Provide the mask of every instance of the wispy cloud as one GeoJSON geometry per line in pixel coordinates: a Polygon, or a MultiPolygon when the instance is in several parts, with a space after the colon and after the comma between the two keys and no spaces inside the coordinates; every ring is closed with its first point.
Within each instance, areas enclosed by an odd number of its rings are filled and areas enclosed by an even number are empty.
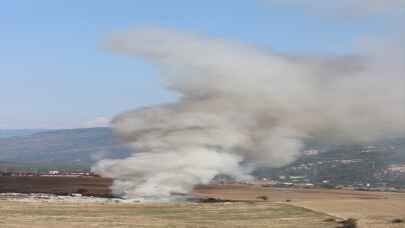
{"type": "Polygon", "coordinates": [[[301,7],[312,12],[316,12],[325,15],[329,15],[342,17],[351,16],[365,16],[370,15],[383,14],[393,12],[400,12],[405,13],[405,0],[342,0],[336,1],[314,0],[261,0],[260,3],[271,3],[291,7],[301,7]]]}
{"type": "Polygon", "coordinates": [[[110,126],[111,119],[110,117],[100,116],[92,120],[88,121],[82,125],[84,126],[83,127],[89,128],[94,127],[105,127],[110,126]]]}

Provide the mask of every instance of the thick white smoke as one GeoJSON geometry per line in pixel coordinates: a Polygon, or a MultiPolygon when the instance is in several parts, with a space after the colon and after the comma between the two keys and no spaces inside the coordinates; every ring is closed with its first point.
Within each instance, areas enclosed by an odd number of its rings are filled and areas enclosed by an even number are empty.
{"type": "Polygon", "coordinates": [[[166,197],[175,192],[188,193],[196,184],[207,183],[218,174],[226,174],[238,179],[248,179],[252,167],[263,166],[279,167],[294,161],[299,155],[303,139],[311,138],[336,142],[363,142],[405,134],[405,107],[404,48],[398,45],[381,53],[378,48],[369,49],[357,57],[309,57],[280,55],[237,43],[159,28],[144,28],[117,35],[110,44],[111,50],[144,58],[158,66],[165,85],[180,96],[178,102],[139,109],[121,114],[112,121],[117,133],[135,148],[133,155],[125,159],[100,161],[93,169],[102,175],[114,178],[114,192],[129,197],[166,197]]]}

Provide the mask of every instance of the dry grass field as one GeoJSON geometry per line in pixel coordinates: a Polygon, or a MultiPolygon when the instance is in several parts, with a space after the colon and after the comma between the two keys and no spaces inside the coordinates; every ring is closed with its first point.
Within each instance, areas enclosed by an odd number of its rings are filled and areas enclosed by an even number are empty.
{"type": "Polygon", "coordinates": [[[71,204],[35,202],[35,203],[0,201],[0,227],[9,228],[77,228],[106,227],[110,228],[137,227],[153,228],[174,227],[188,228],[195,227],[207,228],[230,227],[256,227],[293,228],[297,227],[310,228],[321,228],[336,227],[336,223],[330,220],[331,216],[291,205],[272,203],[202,203],[164,204],[71,204]]]}
{"type": "Polygon", "coordinates": [[[235,185],[231,186],[221,185],[223,186],[213,186],[200,186],[195,190],[195,194],[200,196],[217,197],[225,199],[254,200],[259,196],[267,196],[269,202],[285,202],[291,205],[302,207],[343,219],[352,218],[358,219],[359,227],[366,228],[381,228],[385,227],[392,228],[405,228],[405,223],[392,224],[392,220],[397,219],[405,220],[405,193],[379,192],[369,192],[345,190],[310,189],[266,188],[258,186],[235,185]]]}
{"type": "Polygon", "coordinates": [[[157,228],[164,227],[175,227],[186,228],[199,227],[203,228],[230,227],[257,227],[292,228],[299,227],[318,228],[338,227],[336,220],[351,218],[357,219],[360,228],[405,228],[405,223],[392,223],[393,218],[405,220],[405,193],[371,192],[364,192],[345,190],[308,189],[280,188],[264,187],[257,185],[213,185],[197,186],[192,195],[199,197],[208,197],[232,200],[237,200],[241,202],[211,203],[131,203],[95,203],[43,202],[39,201],[29,202],[14,201],[7,199],[0,200],[0,228],[77,228],[106,227],[110,228],[137,227],[157,228]],[[259,198],[265,196],[266,200],[259,198]]]}
{"type": "Polygon", "coordinates": [[[405,220],[405,199],[371,199],[367,200],[355,199],[346,199],[344,200],[331,199],[327,200],[318,200],[300,201],[291,204],[294,205],[299,206],[318,211],[342,218],[354,218],[358,219],[359,227],[370,228],[405,228],[405,223],[391,223],[395,219],[400,219],[405,220]]]}

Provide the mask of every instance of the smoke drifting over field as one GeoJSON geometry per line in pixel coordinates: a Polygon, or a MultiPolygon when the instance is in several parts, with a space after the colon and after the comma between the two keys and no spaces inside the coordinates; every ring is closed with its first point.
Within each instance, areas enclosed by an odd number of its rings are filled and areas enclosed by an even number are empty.
{"type": "Polygon", "coordinates": [[[134,148],[133,156],[125,159],[100,161],[94,168],[96,172],[115,179],[114,192],[129,197],[145,196],[166,197],[175,192],[188,193],[195,184],[207,183],[218,174],[226,174],[241,180],[250,178],[249,173],[254,167],[263,166],[279,167],[292,162],[299,156],[303,140],[308,138],[330,142],[365,142],[405,134],[405,109],[404,48],[400,45],[382,49],[376,44],[366,50],[357,57],[313,57],[282,55],[237,43],[159,28],[144,28],[117,35],[111,40],[110,47],[113,51],[144,58],[158,66],[165,86],[181,96],[177,102],[139,109],[121,114],[113,120],[114,130],[134,148]]]}

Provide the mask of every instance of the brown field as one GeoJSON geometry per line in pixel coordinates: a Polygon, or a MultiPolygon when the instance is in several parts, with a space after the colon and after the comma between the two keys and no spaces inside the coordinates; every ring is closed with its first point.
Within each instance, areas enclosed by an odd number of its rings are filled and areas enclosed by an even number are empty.
{"type": "Polygon", "coordinates": [[[326,200],[333,199],[341,200],[344,199],[357,199],[361,200],[380,199],[392,199],[405,200],[405,193],[385,192],[358,191],[334,189],[316,189],[294,188],[263,187],[259,185],[252,185],[230,184],[228,185],[206,185],[196,186],[194,193],[195,195],[205,197],[212,197],[224,199],[243,200],[257,200],[257,197],[264,195],[268,197],[268,201],[275,201],[279,202],[288,201],[326,200]]]}
{"type": "Polygon", "coordinates": [[[370,228],[381,228],[385,227],[394,228],[405,228],[405,223],[397,224],[392,224],[393,219],[399,219],[405,220],[405,199],[371,199],[367,200],[351,199],[338,200],[336,199],[331,199],[329,200],[320,200],[304,201],[292,203],[294,205],[299,206],[329,214],[330,215],[342,218],[354,218],[358,219],[359,227],[370,228]]]}
{"type": "Polygon", "coordinates": [[[95,177],[68,177],[58,176],[54,177],[34,176],[19,177],[17,176],[0,176],[0,193],[14,192],[21,193],[46,193],[64,195],[74,193],[81,193],[85,195],[91,195],[101,197],[111,197],[111,192],[110,187],[112,183],[111,179],[95,177]]]}
{"type": "Polygon", "coordinates": [[[235,185],[225,186],[227,185],[216,186],[213,185],[209,186],[198,186],[195,191],[195,194],[200,196],[215,197],[226,199],[251,200],[257,200],[257,196],[267,196],[269,202],[285,202],[286,204],[301,207],[328,214],[332,216],[345,219],[350,218],[358,219],[359,227],[370,228],[381,228],[385,227],[392,228],[405,228],[405,223],[396,224],[392,224],[392,219],[401,219],[405,220],[405,193],[379,192],[369,192],[345,190],[309,189],[279,188],[265,188],[258,186],[235,185]]]}
{"type": "Polygon", "coordinates": [[[336,222],[330,220],[331,216],[292,205],[273,203],[223,203],[195,204],[191,203],[173,204],[84,204],[38,203],[28,203],[5,201],[0,201],[0,227],[11,228],[79,228],[102,227],[116,228],[133,227],[145,227],[152,228],[175,227],[187,228],[196,227],[206,228],[233,227],[245,227],[262,228],[266,227],[285,228],[301,227],[306,228],[328,228],[336,227],[336,222]]]}
{"type": "MultiPolygon", "coordinates": [[[[370,228],[390,227],[394,228],[405,227],[405,223],[391,224],[393,219],[405,219],[405,193],[373,192],[364,192],[345,190],[274,188],[255,185],[213,185],[197,186],[192,194],[197,197],[209,197],[240,201],[229,203],[186,203],[146,204],[82,203],[18,202],[7,200],[0,200],[0,228],[29,228],[56,227],[60,228],[75,227],[200,227],[206,228],[223,227],[298,227],[325,228],[339,226],[333,219],[357,218],[359,227],[370,228]],[[261,196],[266,196],[267,200],[257,199],[261,196]]],[[[27,192],[68,193],[75,192],[81,188],[87,189],[89,194],[109,195],[111,180],[101,178],[37,177],[24,178],[20,177],[0,177],[0,192],[27,192]]]]}

